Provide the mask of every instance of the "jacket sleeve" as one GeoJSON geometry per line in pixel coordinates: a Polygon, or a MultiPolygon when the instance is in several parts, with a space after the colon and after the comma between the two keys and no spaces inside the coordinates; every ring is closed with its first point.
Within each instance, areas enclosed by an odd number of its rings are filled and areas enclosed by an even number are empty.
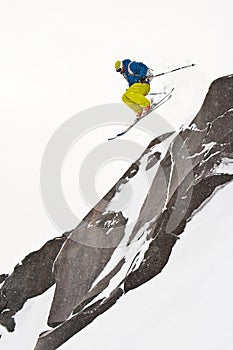
{"type": "Polygon", "coordinates": [[[138,75],[140,77],[146,76],[148,68],[146,65],[141,62],[132,62],[130,66],[130,68],[134,75],[138,75]]]}
{"type": "Polygon", "coordinates": [[[144,64],[143,63],[139,63],[139,69],[140,73],[139,71],[140,76],[146,76],[147,74],[148,67],[144,64]]]}

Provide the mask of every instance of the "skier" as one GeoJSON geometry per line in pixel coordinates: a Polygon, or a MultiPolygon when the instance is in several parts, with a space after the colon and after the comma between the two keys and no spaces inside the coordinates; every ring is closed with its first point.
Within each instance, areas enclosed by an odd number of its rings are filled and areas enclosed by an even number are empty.
{"type": "Polygon", "coordinates": [[[145,97],[149,93],[150,89],[150,85],[151,77],[150,79],[151,71],[144,63],[140,62],[131,61],[130,59],[126,59],[122,61],[115,61],[115,67],[116,71],[122,74],[127,81],[129,85],[129,87],[123,95],[122,98],[123,102],[133,110],[136,114],[137,119],[146,114],[150,109],[151,105],[151,101],[145,97]]]}

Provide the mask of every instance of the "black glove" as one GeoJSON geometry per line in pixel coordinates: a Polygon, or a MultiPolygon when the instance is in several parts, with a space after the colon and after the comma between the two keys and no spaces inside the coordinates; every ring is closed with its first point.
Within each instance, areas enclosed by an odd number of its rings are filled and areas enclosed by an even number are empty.
{"type": "Polygon", "coordinates": [[[146,76],[142,76],[139,81],[141,82],[139,83],[143,83],[141,84],[145,83],[146,79],[147,81],[147,77],[146,76]]]}

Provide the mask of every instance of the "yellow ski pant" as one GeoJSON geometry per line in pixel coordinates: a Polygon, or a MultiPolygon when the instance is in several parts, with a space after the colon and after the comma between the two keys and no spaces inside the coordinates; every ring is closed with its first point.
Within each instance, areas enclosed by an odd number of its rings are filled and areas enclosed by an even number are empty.
{"type": "Polygon", "coordinates": [[[145,96],[149,93],[150,89],[150,85],[145,83],[135,83],[129,87],[123,95],[122,98],[123,102],[127,104],[135,113],[141,112],[142,108],[144,108],[150,105],[150,102],[145,96]]]}

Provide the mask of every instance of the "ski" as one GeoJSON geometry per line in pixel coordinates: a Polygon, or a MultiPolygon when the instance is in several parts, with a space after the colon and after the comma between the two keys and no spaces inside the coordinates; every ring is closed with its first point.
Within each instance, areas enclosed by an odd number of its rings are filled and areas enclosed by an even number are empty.
{"type": "Polygon", "coordinates": [[[174,90],[174,88],[172,88],[170,92],[169,92],[161,99],[156,103],[154,103],[148,112],[141,117],[137,119],[122,132],[113,137],[108,139],[108,140],[112,140],[117,138],[118,137],[123,136],[125,134],[132,128],[142,119],[166,102],[170,99],[174,90]]]}

